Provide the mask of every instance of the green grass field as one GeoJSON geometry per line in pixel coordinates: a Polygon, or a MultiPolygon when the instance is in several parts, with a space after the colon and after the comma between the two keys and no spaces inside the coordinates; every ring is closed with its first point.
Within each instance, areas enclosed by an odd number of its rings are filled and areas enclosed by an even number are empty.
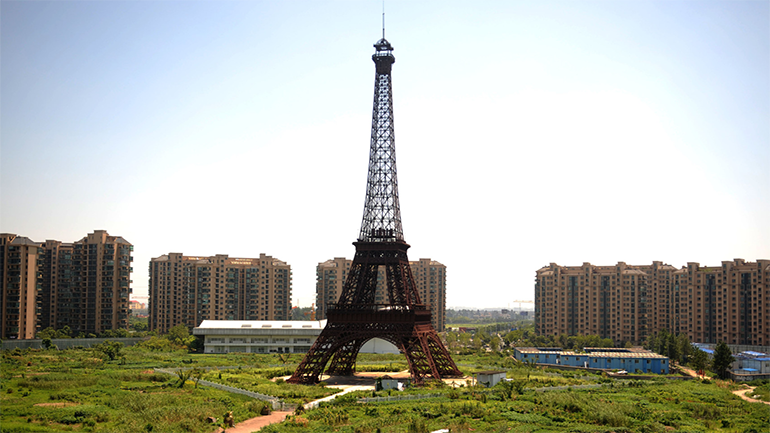
{"type": "Polygon", "coordinates": [[[653,432],[766,432],[770,421],[770,411],[762,404],[745,402],[731,394],[727,387],[716,384],[707,385],[696,381],[674,381],[614,382],[610,386],[589,390],[536,391],[526,390],[521,394],[507,395],[498,389],[486,394],[477,389],[462,389],[444,397],[423,400],[361,404],[345,398],[305,414],[292,417],[280,425],[271,426],[261,431],[267,433],[290,432],[393,432],[416,433],[448,428],[453,432],[653,432]]]}
{"type": "MultiPolygon", "coordinates": [[[[237,421],[260,415],[263,404],[247,397],[212,389],[196,388],[190,380],[181,389],[175,376],[155,373],[148,367],[156,361],[168,367],[186,366],[190,357],[181,353],[154,354],[162,359],[153,359],[153,354],[130,348],[125,350],[126,361],[104,361],[91,350],[41,351],[26,351],[4,352],[2,360],[2,381],[0,385],[0,432],[53,432],[72,431],[105,432],[213,432],[218,426],[207,423],[208,416],[221,420],[228,411],[233,411],[237,421]]],[[[213,362],[213,359],[196,357],[195,361],[213,362]]],[[[233,361],[225,358],[219,361],[233,361]]]]}
{"type": "MultiPolygon", "coordinates": [[[[738,387],[724,382],[676,381],[661,378],[645,381],[618,380],[580,371],[561,371],[524,366],[501,354],[457,355],[454,360],[465,374],[488,369],[502,369],[516,381],[491,389],[464,386],[456,389],[437,383],[401,392],[358,391],[262,431],[269,432],[427,432],[441,428],[451,428],[453,432],[524,431],[645,432],[766,432],[770,421],[770,411],[765,404],[743,402],[729,391],[738,387]],[[360,397],[436,393],[441,396],[429,399],[361,404],[360,397]],[[584,385],[601,386],[590,390],[577,389],[584,385]]],[[[322,386],[303,386],[271,381],[275,377],[291,373],[302,356],[244,354],[210,355],[155,351],[134,347],[125,349],[112,361],[93,349],[4,351],[0,387],[0,432],[213,432],[221,425],[207,423],[208,416],[221,420],[227,411],[233,411],[236,422],[262,414],[263,402],[210,388],[196,387],[193,380],[182,384],[176,376],[153,372],[153,368],[208,368],[202,378],[275,396],[297,404],[327,395],[332,391],[322,386]]],[[[404,370],[404,358],[397,355],[361,355],[358,359],[359,370],[373,371],[404,370]]],[[[754,391],[761,396],[768,395],[768,384],[761,385],[754,391]]]]}

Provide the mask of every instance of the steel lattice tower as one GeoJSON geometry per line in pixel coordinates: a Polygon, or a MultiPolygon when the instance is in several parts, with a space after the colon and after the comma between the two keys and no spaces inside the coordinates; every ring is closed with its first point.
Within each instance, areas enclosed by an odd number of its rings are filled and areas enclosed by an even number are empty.
{"type": "Polygon", "coordinates": [[[395,58],[392,53],[393,48],[384,36],[374,46],[377,52],[372,56],[376,69],[368,175],[365,205],[360,235],[355,245],[356,253],[338,303],[330,306],[327,312],[327,324],[289,381],[293,383],[317,383],[327,364],[326,374],[351,375],[354,371],[357,354],[365,342],[377,336],[395,344],[406,357],[414,381],[419,383],[429,378],[436,379],[461,375],[431,323],[431,312],[421,303],[408,260],[407,251],[409,246],[404,240],[398,196],[392,97],[391,71],[395,58]],[[378,271],[380,266],[386,267],[388,304],[375,304],[378,271]]]}

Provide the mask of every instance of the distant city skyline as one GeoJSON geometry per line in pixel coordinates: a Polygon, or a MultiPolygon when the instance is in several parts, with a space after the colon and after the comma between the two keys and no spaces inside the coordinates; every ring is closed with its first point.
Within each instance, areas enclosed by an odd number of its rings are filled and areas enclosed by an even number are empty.
{"type": "MultiPolygon", "coordinates": [[[[770,4],[765,1],[571,1],[394,2],[386,4],[386,36],[394,48],[393,85],[400,196],[405,238],[412,261],[427,256],[447,265],[447,308],[514,307],[516,300],[533,300],[535,272],[552,262],[574,267],[584,262],[649,264],[656,259],[681,269],[688,261],[711,267],[730,259],[770,259],[770,32],[770,4]]],[[[315,265],[331,257],[352,257],[363,210],[371,121],[372,46],[381,36],[382,2],[24,2],[2,1],[0,10],[0,231],[38,240],[75,238],[103,229],[134,244],[133,295],[146,297],[150,259],[172,252],[204,256],[257,257],[263,253],[292,265],[294,306],[308,307],[315,299],[315,265]]]]}

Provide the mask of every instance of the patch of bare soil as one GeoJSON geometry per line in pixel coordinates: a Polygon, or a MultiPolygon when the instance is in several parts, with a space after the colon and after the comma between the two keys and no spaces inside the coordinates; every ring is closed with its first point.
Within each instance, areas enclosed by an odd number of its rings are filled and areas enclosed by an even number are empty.
{"type": "Polygon", "coordinates": [[[68,402],[56,402],[52,403],[38,403],[33,406],[45,407],[60,408],[79,405],[78,404],[80,403],[68,402]]]}
{"type": "Polygon", "coordinates": [[[269,415],[267,415],[249,419],[237,424],[233,427],[229,427],[226,429],[219,428],[216,432],[221,433],[225,432],[230,433],[253,433],[268,425],[282,422],[291,412],[274,411],[269,415]]]}
{"type": "Polygon", "coordinates": [[[761,400],[751,398],[746,395],[747,393],[752,392],[752,394],[755,387],[746,386],[748,388],[733,391],[733,393],[742,399],[749,402],[757,402],[766,404],[770,405],[770,402],[766,402],[761,400]]]}

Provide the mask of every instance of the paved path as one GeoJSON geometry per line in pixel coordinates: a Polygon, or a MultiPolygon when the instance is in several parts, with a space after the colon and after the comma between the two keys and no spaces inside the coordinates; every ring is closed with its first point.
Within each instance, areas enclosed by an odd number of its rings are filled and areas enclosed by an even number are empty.
{"type": "Polygon", "coordinates": [[[342,389],[342,391],[338,393],[316,400],[308,403],[304,405],[304,409],[309,410],[317,407],[322,402],[330,401],[338,397],[346,394],[353,391],[364,390],[372,390],[375,388],[372,386],[352,385],[354,386],[333,386],[342,389]]]}
{"type": "Polygon", "coordinates": [[[269,415],[262,416],[249,419],[237,424],[233,427],[227,428],[225,431],[221,428],[217,430],[217,433],[252,433],[258,431],[263,427],[276,423],[282,422],[291,412],[274,411],[269,415]]]}

